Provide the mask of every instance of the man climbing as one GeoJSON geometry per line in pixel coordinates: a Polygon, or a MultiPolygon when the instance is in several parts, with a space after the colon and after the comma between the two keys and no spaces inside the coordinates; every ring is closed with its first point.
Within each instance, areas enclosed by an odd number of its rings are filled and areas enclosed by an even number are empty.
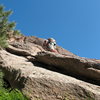
{"type": "Polygon", "coordinates": [[[43,44],[43,46],[46,50],[57,53],[56,47],[56,43],[55,39],[51,38],[50,38],[46,40],[45,40],[43,44]]]}

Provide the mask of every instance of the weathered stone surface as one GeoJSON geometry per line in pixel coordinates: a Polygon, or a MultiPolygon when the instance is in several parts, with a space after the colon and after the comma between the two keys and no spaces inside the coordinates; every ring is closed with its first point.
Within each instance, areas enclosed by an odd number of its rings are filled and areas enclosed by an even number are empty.
{"type": "MultiPolygon", "coordinates": [[[[10,44],[10,45],[18,49],[28,50],[28,52],[31,51],[29,52],[34,52],[34,49],[38,48],[39,50],[44,51],[43,45],[44,39],[40,38],[38,38],[33,36],[31,37],[24,37],[26,38],[22,41],[24,42],[20,42],[16,40],[16,41],[8,43],[10,44]]],[[[59,54],[73,56],[77,56],[72,53],[58,46],[57,45],[57,50],[59,53],[59,54]]],[[[12,51],[14,50],[9,50],[12,51]]],[[[35,52],[37,52],[36,50],[35,52]]],[[[39,52],[39,51],[38,50],[38,52],[39,52]]]]}
{"type": "Polygon", "coordinates": [[[12,44],[11,42],[7,49],[7,51],[8,51],[14,54],[22,56],[35,56],[37,53],[38,52],[44,51],[44,49],[40,46],[33,43],[25,43],[21,42],[23,43],[17,42],[13,42],[12,44]]]}
{"type": "Polygon", "coordinates": [[[100,100],[100,60],[90,59],[80,57],[58,46],[56,50],[60,53],[52,53],[47,51],[42,48],[42,46],[44,39],[42,39],[35,37],[26,37],[20,41],[16,40],[9,42],[9,47],[5,50],[0,50],[0,67],[3,71],[5,73],[5,77],[13,88],[17,88],[21,90],[25,95],[30,97],[32,99],[30,100],[35,100],[36,98],[44,100],[100,100]],[[94,81],[94,84],[83,81],[67,75],[77,76],[94,81]],[[98,82],[98,85],[96,85],[96,82],[98,82]]]}
{"type": "Polygon", "coordinates": [[[64,56],[62,55],[49,52],[41,52],[35,57],[38,59],[36,60],[45,64],[55,66],[55,67],[65,71],[64,73],[67,74],[69,73],[70,74],[84,77],[95,81],[99,83],[97,84],[100,84],[100,62],[96,62],[95,60],[84,58],[76,56],[72,57],[73,56],[64,56]]]}
{"type": "Polygon", "coordinates": [[[25,57],[17,56],[9,53],[3,50],[1,50],[0,53],[0,66],[4,72],[5,74],[5,78],[8,80],[12,87],[17,88],[23,91],[24,94],[32,98],[31,99],[31,100],[35,100],[35,98],[40,98],[44,100],[64,100],[65,98],[73,100],[79,100],[92,99],[99,100],[100,96],[100,86],[98,86],[78,80],[69,76],[64,75],[59,73],[48,70],[41,67],[47,67],[47,66],[34,62],[36,63],[33,63],[29,62],[25,57]]]}
{"type": "Polygon", "coordinates": [[[51,53],[47,51],[47,53],[42,47],[44,46],[42,46],[44,39],[39,38],[35,37],[26,37],[24,41],[25,42],[20,42],[14,41],[16,42],[11,42],[8,48],[7,49],[8,51],[17,55],[24,56],[29,56],[31,57],[27,57],[30,61],[34,60],[35,57],[37,61],[45,64],[55,66],[56,68],[60,68],[62,70],[67,71],[63,73],[68,74],[76,76],[80,76],[91,79],[91,80],[95,80],[96,82],[100,83],[100,62],[99,60],[83,58],[73,54],[73,53],[70,52],[58,46],[57,47],[57,51],[60,53],[51,53]]]}

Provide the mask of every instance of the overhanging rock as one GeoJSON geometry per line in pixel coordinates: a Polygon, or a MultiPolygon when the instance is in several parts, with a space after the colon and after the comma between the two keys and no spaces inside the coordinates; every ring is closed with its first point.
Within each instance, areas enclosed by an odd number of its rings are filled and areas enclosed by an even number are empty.
{"type": "Polygon", "coordinates": [[[68,55],[64,56],[59,54],[48,52],[39,52],[37,56],[36,55],[36,60],[45,64],[53,66],[60,69],[64,71],[65,74],[69,73],[70,74],[76,76],[80,76],[90,79],[99,83],[100,85],[100,62],[97,60],[90,59],[84,58],[77,56],[66,56],[68,55]]]}

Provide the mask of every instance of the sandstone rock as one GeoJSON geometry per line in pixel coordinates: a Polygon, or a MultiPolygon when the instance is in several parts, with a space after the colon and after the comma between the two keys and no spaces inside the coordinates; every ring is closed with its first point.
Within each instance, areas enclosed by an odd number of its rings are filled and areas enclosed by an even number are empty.
{"type": "Polygon", "coordinates": [[[74,100],[88,100],[86,99],[93,100],[91,99],[99,100],[100,96],[100,86],[99,86],[84,82],[85,81],[78,80],[69,76],[61,74],[60,73],[51,71],[44,68],[43,68],[44,66],[47,67],[46,65],[40,64],[38,62],[32,63],[30,62],[24,57],[11,54],[3,50],[1,50],[0,53],[0,66],[4,72],[5,73],[5,77],[9,82],[12,87],[20,89],[25,95],[31,98],[31,100],[39,99],[46,100],[67,100],[65,99],[74,100]]]}
{"type": "Polygon", "coordinates": [[[69,74],[68,73],[75,76],[75,75],[77,76],[81,76],[92,80],[98,82],[99,85],[100,83],[100,62],[96,62],[95,60],[84,58],[76,56],[72,57],[73,56],[64,56],[62,55],[49,52],[40,52],[36,57],[37,61],[38,61],[40,62],[48,65],[52,65],[52,66],[60,69],[64,71],[65,74],[69,74]]]}
{"type": "MultiPolygon", "coordinates": [[[[24,42],[29,44],[28,45],[30,44],[28,43],[35,44],[41,46],[42,46],[43,49],[43,45],[44,39],[40,38],[38,38],[33,36],[31,37],[26,37],[24,42]]],[[[58,50],[59,54],[65,55],[76,56],[74,54],[64,49],[59,46],[57,46],[57,52],[58,50]]]]}
{"type": "Polygon", "coordinates": [[[6,50],[14,54],[22,56],[33,56],[37,55],[37,52],[40,52],[45,50],[40,46],[33,43],[34,44],[30,43],[24,43],[26,44],[18,42],[12,42],[14,43],[9,43],[11,44],[7,47],[9,48],[6,48],[6,50]]]}
{"type": "Polygon", "coordinates": [[[35,37],[25,37],[25,39],[21,42],[16,40],[14,41],[9,42],[9,47],[5,49],[7,50],[0,50],[0,69],[2,69],[5,74],[5,75],[6,80],[8,80],[12,88],[17,88],[21,90],[24,94],[33,100],[37,99],[48,100],[96,100],[100,100],[100,60],[90,59],[80,57],[58,46],[57,47],[57,51],[60,53],[52,53],[45,50],[42,46],[44,39],[39,38],[35,37]],[[83,81],[83,79],[82,78],[83,78],[94,81],[94,84],[83,81]],[[81,79],[77,78],[76,76],[82,77],[81,79]],[[98,85],[96,85],[97,83],[98,81],[98,85]]]}

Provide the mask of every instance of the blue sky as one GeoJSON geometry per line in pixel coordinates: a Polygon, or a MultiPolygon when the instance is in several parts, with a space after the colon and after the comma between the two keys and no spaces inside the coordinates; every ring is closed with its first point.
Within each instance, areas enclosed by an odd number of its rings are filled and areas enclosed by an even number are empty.
{"type": "Polygon", "coordinates": [[[13,10],[13,14],[10,17],[10,21],[14,21],[18,23],[17,24],[16,29],[18,29],[24,34],[30,36],[36,36],[42,38],[47,38],[51,37],[55,38],[58,44],[59,45],[64,48],[82,57],[93,58],[100,59],[100,52],[99,54],[100,48],[100,44],[99,46],[100,38],[100,0],[0,0],[0,4],[3,4],[6,8],[4,9],[9,10],[9,9],[13,10]]]}

